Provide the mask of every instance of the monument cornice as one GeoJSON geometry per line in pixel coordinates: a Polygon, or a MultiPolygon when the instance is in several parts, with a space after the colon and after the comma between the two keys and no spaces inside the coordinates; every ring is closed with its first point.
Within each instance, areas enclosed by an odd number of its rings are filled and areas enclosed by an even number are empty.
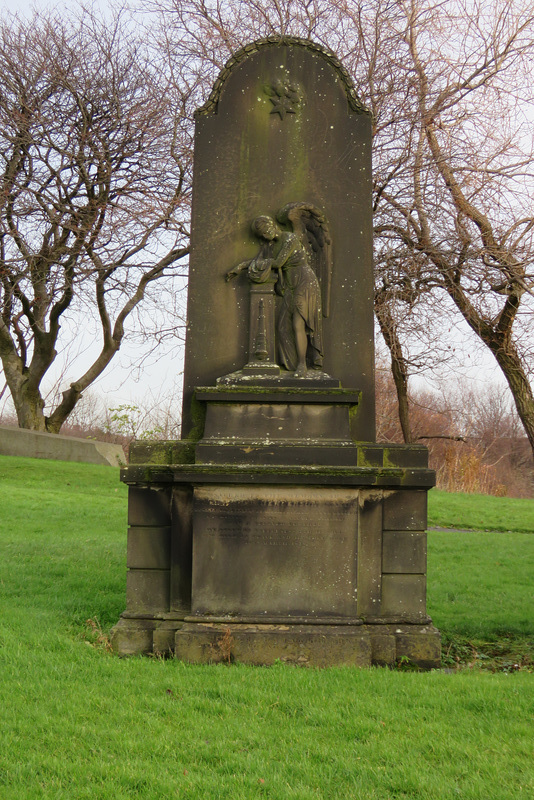
{"type": "Polygon", "coordinates": [[[335,54],[327,48],[311,40],[297,37],[278,35],[263,38],[247,45],[235,52],[227,62],[217,78],[207,101],[195,111],[195,116],[204,116],[217,113],[218,102],[226,81],[235,67],[255,53],[266,47],[277,46],[283,47],[292,46],[302,47],[322,57],[336,72],[344,87],[349,107],[353,113],[371,115],[370,110],[366,108],[357,95],[352,79],[335,54]]]}

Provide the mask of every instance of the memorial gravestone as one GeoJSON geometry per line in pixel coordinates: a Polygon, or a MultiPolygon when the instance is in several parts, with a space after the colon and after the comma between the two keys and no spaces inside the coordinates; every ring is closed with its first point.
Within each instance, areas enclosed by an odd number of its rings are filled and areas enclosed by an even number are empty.
{"type": "Polygon", "coordinates": [[[170,652],[189,662],[232,660],[265,665],[277,660],[313,665],[392,663],[404,656],[426,667],[440,663],[439,635],[426,614],[426,496],[434,481],[424,446],[382,446],[375,443],[371,186],[371,120],[336,57],[311,42],[287,38],[258,41],[237,52],[220,76],[206,105],[197,112],[182,441],[134,445],[122,479],[129,484],[127,607],[112,634],[117,653],[170,652]]]}

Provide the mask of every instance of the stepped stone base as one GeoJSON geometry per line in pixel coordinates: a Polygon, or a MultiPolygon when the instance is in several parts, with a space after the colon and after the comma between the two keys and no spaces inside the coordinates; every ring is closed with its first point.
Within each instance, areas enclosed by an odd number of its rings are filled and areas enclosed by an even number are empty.
{"type": "Polygon", "coordinates": [[[354,442],[350,437],[350,417],[357,405],[360,392],[334,388],[305,388],[292,391],[276,386],[198,388],[197,401],[205,406],[203,436],[196,444],[164,443],[134,446],[122,478],[129,486],[129,519],[126,610],[113,632],[113,648],[121,655],[140,653],[167,653],[189,662],[237,661],[252,664],[271,664],[276,661],[315,666],[394,664],[403,656],[424,668],[440,664],[440,639],[426,612],[426,549],[427,491],[434,483],[434,473],[428,469],[426,447],[390,446],[354,442]]]}
{"type": "Polygon", "coordinates": [[[184,662],[205,664],[214,663],[241,663],[253,665],[271,665],[277,661],[294,665],[316,667],[345,666],[369,667],[374,665],[393,666],[401,659],[405,659],[422,668],[428,669],[440,667],[441,652],[439,631],[431,625],[384,624],[334,625],[239,623],[229,622],[207,623],[174,620],[123,619],[115,627],[113,633],[113,646],[116,653],[123,656],[132,655],[140,652],[173,655],[184,662]]]}

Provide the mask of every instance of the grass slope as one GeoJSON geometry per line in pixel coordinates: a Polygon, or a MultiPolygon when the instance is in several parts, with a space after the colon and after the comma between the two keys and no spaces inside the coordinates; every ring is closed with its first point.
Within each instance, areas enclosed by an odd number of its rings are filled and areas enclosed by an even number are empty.
{"type": "MultiPolygon", "coordinates": [[[[0,798],[27,799],[233,798],[390,800],[394,798],[528,800],[534,795],[532,719],[534,712],[533,674],[525,669],[493,672],[471,669],[418,673],[381,669],[299,669],[277,664],[271,668],[196,666],[145,658],[118,660],[101,643],[125,605],[126,493],[113,468],[0,457],[0,786],[0,798]]],[[[532,590],[527,581],[534,561],[534,537],[512,534],[469,534],[433,532],[429,544],[429,606],[450,644],[448,657],[452,665],[462,646],[472,648],[477,635],[498,645],[503,637],[525,642],[532,638],[532,590]]]]}
{"type": "Polygon", "coordinates": [[[428,522],[429,526],[487,531],[519,532],[534,533],[534,499],[501,498],[485,495],[457,493],[452,494],[434,489],[429,493],[428,512],[428,522]]]}

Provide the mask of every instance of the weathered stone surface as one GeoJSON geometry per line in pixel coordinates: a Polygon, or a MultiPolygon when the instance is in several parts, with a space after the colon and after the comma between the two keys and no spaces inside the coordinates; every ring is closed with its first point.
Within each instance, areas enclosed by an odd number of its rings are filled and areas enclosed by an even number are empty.
{"type": "Polygon", "coordinates": [[[412,470],[416,475],[405,469],[379,469],[354,467],[350,465],[292,464],[270,464],[249,462],[238,464],[172,464],[167,466],[135,465],[121,471],[121,480],[132,485],[136,483],[145,484],[152,482],[156,485],[189,484],[254,484],[258,483],[275,484],[334,486],[376,487],[387,491],[396,487],[403,487],[403,491],[413,487],[418,489],[422,486],[427,490],[436,484],[434,472],[430,470],[412,470]]]}
{"type": "Polygon", "coordinates": [[[131,613],[155,615],[170,611],[170,597],[169,593],[170,581],[170,571],[155,569],[130,569],[127,574],[126,588],[127,592],[127,612],[131,613]]]}
{"type": "Polygon", "coordinates": [[[338,666],[354,666],[361,667],[394,665],[398,661],[405,659],[424,669],[439,668],[441,661],[440,633],[432,625],[370,625],[356,626],[296,625],[290,626],[259,624],[213,623],[186,623],[175,634],[175,656],[181,660],[192,663],[243,663],[255,665],[268,665],[278,661],[301,666],[319,667],[338,666]]]}
{"type": "Polygon", "coordinates": [[[131,526],[128,533],[127,554],[127,568],[170,569],[170,554],[171,532],[170,526],[158,527],[141,527],[131,526]]]}
{"type": "Polygon", "coordinates": [[[388,666],[394,664],[397,658],[396,641],[395,635],[386,630],[382,630],[383,626],[376,626],[377,630],[370,633],[372,664],[379,666],[388,666]]]}
{"type": "Polygon", "coordinates": [[[383,574],[382,579],[382,593],[381,612],[383,616],[416,621],[418,619],[426,619],[426,576],[421,574],[383,574]]]}
{"type": "Polygon", "coordinates": [[[196,399],[204,398],[207,405],[204,435],[196,447],[196,462],[206,464],[236,464],[325,465],[342,466],[357,465],[358,452],[350,433],[350,414],[359,401],[359,393],[345,390],[327,391],[323,389],[298,389],[286,390],[274,388],[252,387],[247,391],[237,391],[232,387],[222,389],[218,386],[218,391],[197,390],[196,399]]]}
{"type": "Polygon", "coordinates": [[[193,487],[189,485],[178,485],[173,488],[172,499],[172,533],[170,587],[170,610],[176,612],[190,613],[191,607],[192,557],[192,544],[193,536],[192,523],[193,487]]]}
{"type": "Polygon", "coordinates": [[[122,656],[129,656],[153,653],[165,655],[173,652],[177,658],[194,663],[236,662],[261,665],[273,663],[278,660],[297,665],[317,667],[346,665],[363,667],[372,665],[393,665],[397,660],[406,659],[423,668],[439,668],[441,661],[440,633],[431,625],[368,625],[356,626],[236,624],[231,622],[214,624],[185,623],[176,619],[161,620],[121,618],[111,632],[112,651],[122,656]]]}
{"type": "Polygon", "coordinates": [[[374,438],[373,280],[372,269],[371,168],[371,117],[353,102],[345,77],[328,56],[313,47],[284,40],[253,49],[248,57],[237,59],[222,81],[216,100],[197,120],[195,147],[195,168],[184,390],[184,433],[194,428],[190,405],[195,387],[214,384],[217,378],[242,368],[247,360],[249,340],[249,287],[246,279],[225,283],[226,271],[257,253],[257,243],[250,229],[252,220],[263,213],[273,215],[288,202],[308,202],[321,209],[329,221],[334,261],[331,289],[331,314],[323,321],[324,371],[341,381],[342,387],[362,389],[362,403],[352,421],[354,438],[371,442],[374,438]],[[292,113],[274,113],[271,99],[265,88],[278,80],[297,84],[302,97],[292,113]]]}
{"type": "Polygon", "coordinates": [[[425,530],[427,522],[427,495],[426,491],[399,491],[389,495],[384,499],[383,524],[384,530],[425,530]]]}
{"type": "Polygon", "coordinates": [[[157,655],[170,655],[174,653],[176,631],[184,624],[175,620],[158,621],[154,629],[153,634],[152,652],[157,655]]]}
{"type": "Polygon", "coordinates": [[[311,390],[306,392],[275,395],[276,402],[259,400],[260,394],[254,397],[255,402],[247,401],[234,394],[234,402],[220,402],[218,397],[208,405],[203,441],[213,439],[228,438],[249,439],[258,441],[266,438],[274,441],[326,439],[351,443],[349,423],[349,402],[340,395],[338,404],[335,396],[328,396],[321,392],[322,403],[316,402],[315,392],[311,390]]]}
{"type": "Polygon", "coordinates": [[[172,454],[173,442],[169,441],[137,441],[132,443],[129,448],[129,464],[165,464],[172,463],[172,454]]]}
{"type": "Polygon", "coordinates": [[[418,445],[370,444],[364,442],[359,444],[359,466],[397,467],[406,468],[404,467],[426,468],[428,465],[428,451],[426,447],[418,445]]]}
{"type": "Polygon", "coordinates": [[[383,531],[382,571],[385,573],[426,573],[426,531],[383,531]]]}
{"type": "Polygon", "coordinates": [[[149,484],[145,487],[130,486],[128,496],[128,524],[132,526],[169,526],[171,519],[170,515],[171,489],[149,484]]]}
{"type": "Polygon", "coordinates": [[[358,553],[359,554],[357,603],[358,615],[363,618],[380,615],[382,590],[381,584],[382,578],[382,516],[383,492],[374,490],[359,489],[359,498],[358,553]]]}
{"type": "Polygon", "coordinates": [[[407,658],[416,665],[426,669],[439,668],[441,661],[441,643],[439,631],[432,626],[426,626],[418,630],[411,630],[406,626],[396,634],[396,655],[397,659],[407,658]]]}
{"type": "Polygon", "coordinates": [[[360,634],[358,627],[341,626],[303,625],[284,626],[276,625],[195,624],[187,623],[176,633],[175,654],[180,660],[198,663],[238,662],[255,665],[270,665],[277,661],[304,666],[320,667],[335,666],[371,666],[372,654],[370,638],[360,634]]]}
{"type": "Polygon", "coordinates": [[[195,489],[193,564],[193,615],[208,615],[277,616],[288,620],[291,616],[328,617],[356,617],[357,531],[357,493],[350,489],[335,489],[292,487],[260,487],[210,488],[195,489]]]}
{"type": "Polygon", "coordinates": [[[153,651],[153,633],[156,622],[148,619],[138,620],[121,618],[117,624],[112,628],[110,638],[113,652],[121,656],[133,656],[137,655],[148,654],[153,651]]]}

